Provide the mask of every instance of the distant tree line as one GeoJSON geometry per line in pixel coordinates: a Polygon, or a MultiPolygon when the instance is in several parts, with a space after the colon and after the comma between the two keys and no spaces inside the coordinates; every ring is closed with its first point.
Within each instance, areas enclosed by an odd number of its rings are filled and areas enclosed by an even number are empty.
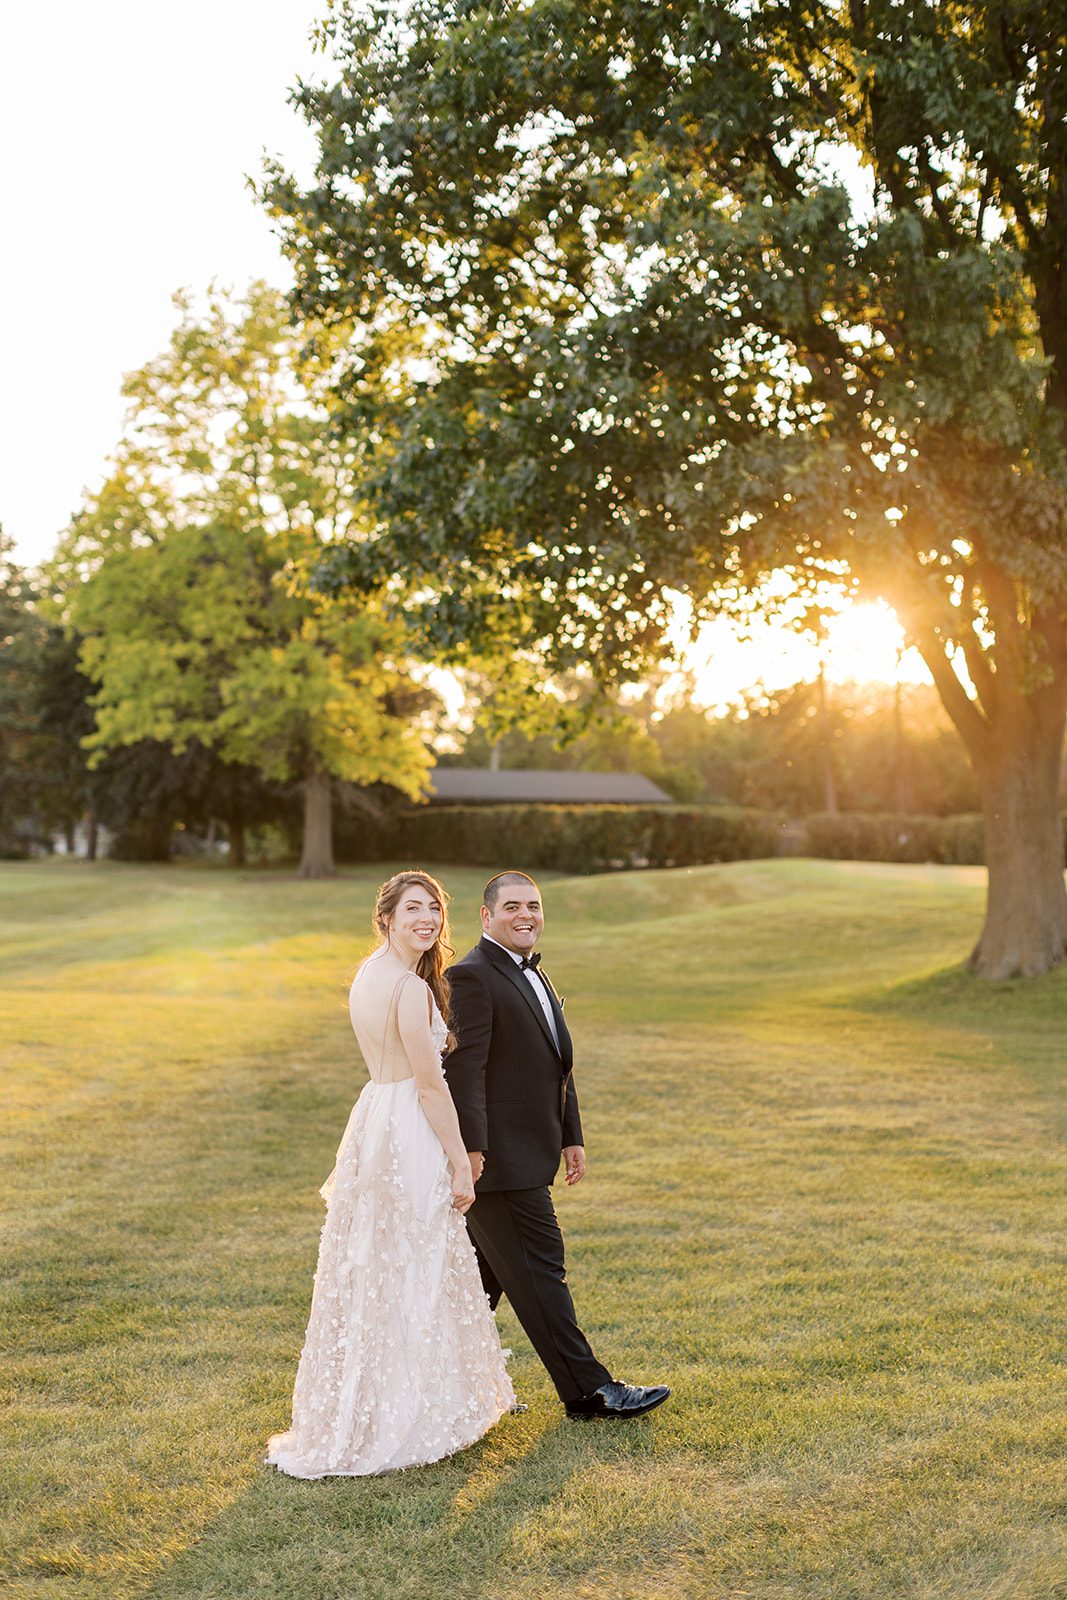
{"type": "Polygon", "coordinates": [[[593,727],[562,747],[547,732],[533,737],[516,728],[495,738],[477,722],[455,751],[440,757],[443,766],[572,769],[643,773],[680,803],[742,806],[800,816],[833,811],[894,812],[940,816],[981,810],[978,786],[962,745],[932,686],[870,683],[825,686],[811,682],[769,693],[752,694],[744,705],[716,716],[683,699],[657,711],[653,693],[634,699],[614,699],[593,727]]]}
{"type": "MultiPolygon", "coordinates": [[[[13,563],[10,541],[0,532],[0,852],[9,856],[49,847],[58,836],[73,853],[78,827],[86,854],[96,856],[98,828],[107,827],[112,854],[130,859],[167,860],[183,835],[201,846],[225,840],[232,865],[245,865],[251,847],[300,856],[304,842],[305,785],[294,769],[229,759],[210,743],[210,721],[176,739],[161,734],[104,741],[100,681],[87,675],[84,661],[107,659],[108,641],[102,622],[91,652],[82,633],[56,619],[75,611],[70,598],[13,563]]],[[[831,810],[946,815],[978,809],[977,785],[960,743],[931,686],[804,685],[757,696],[724,716],[713,716],[681,697],[658,709],[655,682],[641,695],[613,696],[589,711],[587,728],[567,743],[513,726],[506,733],[478,718],[440,759],[442,765],[642,772],[682,804],[732,806],[802,817],[831,810]],[[835,801],[827,807],[828,781],[835,801]]],[[[366,840],[412,797],[385,781],[362,783],[330,777],[331,848],[342,858],[366,855],[366,840]]],[[[124,651],[138,638],[136,606],[156,614],[184,595],[205,598],[198,587],[177,584],[151,544],[153,567],[146,592],[121,592],[119,642],[124,651]]],[[[427,711],[427,693],[413,685],[392,706],[411,722],[427,711]]],[[[203,570],[217,589],[228,584],[217,552],[203,570]]],[[[122,704],[146,691],[131,678],[116,699],[122,704]]],[[[494,689],[484,676],[475,685],[487,699],[494,689]]],[[[147,641],[156,648],[168,637],[161,627],[147,641]]]]}

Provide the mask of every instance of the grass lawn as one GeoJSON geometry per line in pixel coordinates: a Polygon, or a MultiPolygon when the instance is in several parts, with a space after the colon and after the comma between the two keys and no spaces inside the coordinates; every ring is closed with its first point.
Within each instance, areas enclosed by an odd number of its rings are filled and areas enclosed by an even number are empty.
{"type": "MultiPolygon", "coordinates": [[[[546,964],[568,1001],[591,1165],[585,1184],[556,1190],[579,1313],[598,1353],[622,1378],[672,1383],[674,1399],[643,1423],[569,1424],[508,1310],[500,1318],[528,1415],[506,1419],[479,1445],[447,1462],[381,1479],[294,1483],[260,1464],[266,1435],[285,1426],[323,1211],[317,1194],[363,1076],[344,1009],[346,977],[365,949],[376,868],[313,887],[278,874],[57,862],[0,866],[4,1418],[0,1449],[7,1594],[29,1600],[513,1600],[563,1594],[570,1600],[1051,1600],[1067,1596],[1067,1415],[1063,1327],[1067,975],[985,987],[955,967],[977,932],[984,895],[981,870],[788,861],[544,882],[546,964]]],[[[481,873],[448,869],[460,951],[473,941],[481,873]]]]}

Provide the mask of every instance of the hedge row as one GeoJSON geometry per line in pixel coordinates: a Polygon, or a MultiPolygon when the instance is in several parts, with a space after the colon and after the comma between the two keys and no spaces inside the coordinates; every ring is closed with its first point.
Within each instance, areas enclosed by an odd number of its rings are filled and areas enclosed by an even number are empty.
{"type": "Polygon", "coordinates": [[[361,858],[500,866],[511,862],[576,874],[643,867],[681,866],[770,856],[777,853],[782,817],[742,808],[602,805],[512,805],[428,808],[401,814],[389,825],[369,828],[359,841],[361,858]]]}
{"type": "Polygon", "coordinates": [[[984,860],[983,825],[981,815],[964,814],[945,817],[916,816],[905,814],[875,814],[846,813],[837,815],[819,814],[807,817],[804,824],[804,854],[817,858],[958,864],[981,864],[984,860]]]}
{"type": "Polygon", "coordinates": [[[790,823],[780,814],[726,807],[590,805],[513,805],[426,808],[397,815],[390,823],[360,828],[358,838],[345,838],[345,857],[367,860],[397,860],[492,866],[513,862],[571,873],[590,873],[646,867],[675,867],[792,854],[834,859],[979,864],[983,861],[982,818],[975,815],[929,817],[900,814],[820,814],[790,823]]]}

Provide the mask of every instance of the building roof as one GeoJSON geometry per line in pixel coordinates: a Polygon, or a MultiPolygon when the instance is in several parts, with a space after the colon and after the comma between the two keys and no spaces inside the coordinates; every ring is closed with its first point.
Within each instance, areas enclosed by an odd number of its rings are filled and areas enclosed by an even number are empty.
{"type": "Polygon", "coordinates": [[[614,804],[671,803],[671,797],[646,777],[636,774],[528,769],[498,770],[437,767],[431,774],[430,803],[446,804],[533,803],[578,804],[587,803],[614,804]]]}

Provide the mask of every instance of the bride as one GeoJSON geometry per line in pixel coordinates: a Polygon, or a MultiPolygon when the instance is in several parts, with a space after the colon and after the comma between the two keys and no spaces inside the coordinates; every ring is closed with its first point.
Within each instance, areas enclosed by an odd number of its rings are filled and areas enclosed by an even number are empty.
{"type": "Polygon", "coordinates": [[[373,921],[381,942],[354,976],[349,1003],[351,1019],[370,1077],[353,1109],[331,1174],[321,1190],[327,1203],[308,1327],[296,1377],[291,1429],[269,1440],[267,1461],[292,1476],[365,1475],[436,1461],[477,1441],[516,1401],[462,1215],[475,1200],[471,1168],[440,1062],[449,1040],[449,984],[444,968],[451,951],[444,890],[423,871],[405,871],[390,878],[378,892],[373,921]]]}

